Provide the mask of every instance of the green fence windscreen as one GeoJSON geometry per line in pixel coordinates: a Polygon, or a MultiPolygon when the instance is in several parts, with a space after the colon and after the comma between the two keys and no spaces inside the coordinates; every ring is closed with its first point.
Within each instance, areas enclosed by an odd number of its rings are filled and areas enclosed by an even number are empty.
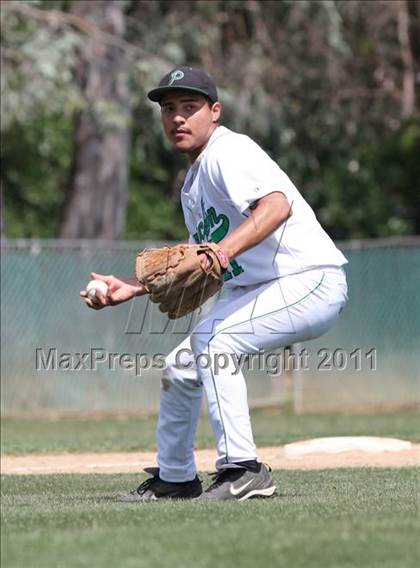
{"type": "MultiPolygon", "coordinates": [[[[1,288],[2,410],[5,414],[23,411],[113,411],[151,410],[157,408],[160,385],[160,370],[156,368],[141,371],[141,366],[150,365],[152,355],[159,361],[191,331],[197,316],[170,323],[145,297],[99,313],[87,309],[79,297],[79,291],[85,287],[91,272],[132,276],[136,251],[157,243],[76,241],[5,241],[2,245],[1,288]]],[[[284,361],[285,370],[280,376],[257,370],[247,372],[250,404],[278,404],[290,397],[297,412],[309,412],[386,406],[395,408],[420,404],[420,238],[341,244],[342,249],[349,260],[347,270],[350,299],[337,326],[322,338],[305,344],[292,346],[292,358],[284,361]]]]}

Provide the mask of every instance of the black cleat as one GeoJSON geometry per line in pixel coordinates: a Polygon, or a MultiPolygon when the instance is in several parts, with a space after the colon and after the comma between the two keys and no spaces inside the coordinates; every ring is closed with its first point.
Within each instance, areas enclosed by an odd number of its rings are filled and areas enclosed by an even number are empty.
{"type": "Polygon", "coordinates": [[[118,500],[122,502],[132,502],[153,501],[161,499],[191,499],[199,497],[202,492],[202,487],[201,480],[196,476],[195,480],[184,482],[168,482],[159,478],[159,468],[156,467],[144,468],[145,472],[153,475],[138,486],[136,489],[125,495],[120,496],[118,500]]]}

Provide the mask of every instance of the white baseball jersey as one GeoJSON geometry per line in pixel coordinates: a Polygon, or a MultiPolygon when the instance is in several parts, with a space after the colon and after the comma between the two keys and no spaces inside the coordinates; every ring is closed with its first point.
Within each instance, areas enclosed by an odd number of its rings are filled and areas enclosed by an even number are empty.
{"type": "Polygon", "coordinates": [[[313,211],[289,178],[271,158],[248,136],[236,133],[220,125],[213,133],[206,147],[188,171],[181,193],[181,199],[185,220],[190,236],[190,242],[219,242],[253,214],[249,206],[258,199],[273,192],[282,192],[287,198],[293,214],[269,237],[255,247],[239,255],[231,263],[229,271],[225,275],[225,286],[247,286],[270,281],[282,277],[326,266],[339,267],[347,263],[346,259],[320,225],[313,211]]]}

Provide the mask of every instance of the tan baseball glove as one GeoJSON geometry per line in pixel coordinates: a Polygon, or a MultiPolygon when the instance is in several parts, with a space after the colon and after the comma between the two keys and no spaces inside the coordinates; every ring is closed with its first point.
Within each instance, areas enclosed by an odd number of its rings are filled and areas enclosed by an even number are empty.
{"type": "Polygon", "coordinates": [[[148,291],[152,301],[159,304],[159,309],[167,314],[170,319],[180,318],[192,312],[220,290],[223,284],[223,275],[229,263],[225,253],[216,243],[205,243],[198,245],[192,245],[184,244],[156,249],[147,249],[139,253],[136,258],[135,273],[138,280],[148,291]],[[205,255],[209,262],[200,262],[201,255],[205,255]],[[208,265],[204,269],[203,264],[208,265]]]}

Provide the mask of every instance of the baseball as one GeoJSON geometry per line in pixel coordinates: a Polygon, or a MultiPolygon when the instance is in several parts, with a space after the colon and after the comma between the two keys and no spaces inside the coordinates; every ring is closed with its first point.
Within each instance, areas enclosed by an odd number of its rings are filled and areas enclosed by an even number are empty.
{"type": "Polygon", "coordinates": [[[96,296],[98,290],[102,295],[106,296],[107,292],[108,292],[108,288],[107,284],[103,281],[99,280],[95,279],[97,280],[91,280],[88,284],[86,288],[86,291],[89,299],[91,299],[94,303],[96,300],[96,296]]]}

